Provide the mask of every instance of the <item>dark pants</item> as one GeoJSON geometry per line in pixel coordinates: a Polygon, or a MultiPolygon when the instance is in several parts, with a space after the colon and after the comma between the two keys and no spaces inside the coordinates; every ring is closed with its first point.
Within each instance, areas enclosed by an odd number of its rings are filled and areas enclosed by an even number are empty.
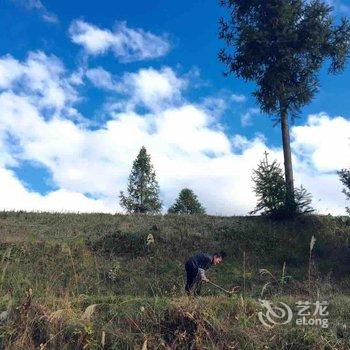
{"type": "Polygon", "coordinates": [[[201,287],[202,281],[199,272],[198,267],[190,260],[188,260],[185,265],[186,275],[186,282],[185,289],[188,295],[191,295],[192,293],[196,296],[200,294],[201,287]]]}

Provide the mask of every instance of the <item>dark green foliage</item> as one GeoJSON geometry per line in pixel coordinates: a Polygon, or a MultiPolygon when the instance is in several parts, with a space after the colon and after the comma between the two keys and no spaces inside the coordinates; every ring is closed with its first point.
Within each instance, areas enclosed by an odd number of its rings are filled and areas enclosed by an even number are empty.
{"type": "Polygon", "coordinates": [[[257,88],[254,93],[263,111],[279,116],[282,107],[286,112],[294,114],[298,112],[300,108],[309,102],[317,90],[319,80],[317,75],[325,59],[330,59],[330,72],[335,73],[343,70],[349,52],[350,36],[350,27],[347,19],[342,19],[339,25],[335,26],[332,14],[332,8],[323,1],[281,0],[269,0],[265,1],[249,0],[221,0],[221,4],[229,10],[230,16],[228,20],[221,19],[219,38],[225,41],[228,46],[228,50],[222,49],[219,54],[219,58],[227,67],[227,74],[232,73],[247,80],[251,80],[257,82],[257,88]]]}
{"type": "Polygon", "coordinates": [[[175,203],[169,208],[168,213],[171,214],[205,214],[205,209],[199,201],[198,198],[192,190],[187,188],[183,188],[185,189],[182,189],[175,203]]]}
{"type": "Polygon", "coordinates": [[[131,233],[127,233],[117,230],[117,231],[103,235],[94,240],[89,238],[85,244],[93,251],[108,255],[140,255],[146,252],[146,239],[142,235],[131,233]]]}
{"type": "Polygon", "coordinates": [[[265,157],[259,164],[256,170],[253,171],[252,179],[254,183],[254,191],[258,199],[258,203],[255,209],[252,213],[263,212],[264,214],[271,215],[278,212],[284,207],[285,201],[285,181],[283,176],[283,172],[276,160],[271,163],[269,163],[267,152],[265,153],[265,157]]]}
{"type": "Polygon", "coordinates": [[[312,201],[312,196],[301,184],[300,188],[296,188],[294,193],[295,204],[295,208],[294,210],[296,214],[308,214],[314,212],[314,210],[311,205],[312,201]]]}
{"type": "MultiPolygon", "coordinates": [[[[338,172],[338,173],[340,180],[345,187],[344,188],[342,192],[344,193],[348,201],[349,199],[350,201],[350,170],[348,169],[342,169],[342,170],[338,172]]],[[[350,215],[350,207],[345,208],[350,215]]]]}
{"type": "Polygon", "coordinates": [[[254,190],[258,199],[258,203],[252,214],[260,212],[264,215],[267,215],[278,218],[290,216],[296,214],[306,214],[314,211],[311,206],[311,195],[302,186],[294,191],[294,201],[292,208],[286,207],[287,203],[286,198],[287,194],[287,190],[283,172],[279,164],[276,160],[270,163],[268,158],[268,154],[265,151],[265,157],[258,165],[257,169],[253,171],[252,179],[254,183],[254,190]]]}
{"type": "Polygon", "coordinates": [[[293,172],[289,128],[289,117],[295,117],[303,106],[310,102],[318,89],[319,81],[318,74],[324,61],[330,61],[329,73],[336,73],[343,70],[350,50],[350,26],[347,19],[341,19],[339,25],[335,25],[331,6],[320,0],[220,0],[221,5],[228,9],[228,19],[221,18],[219,36],[226,44],[227,48],[219,51],[219,59],[227,68],[226,75],[233,74],[247,81],[255,81],[257,89],[253,92],[263,112],[273,115],[281,125],[284,156],[284,162],[288,204],[286,208],[293,210],[294,196],[293,172]]]}
{"type": "Polygon", "coordinates": [[[161,209],[162,204],[159,198],[159,187],[153,167],[151,163],[150,155],[148,155],[145,147],[142,147],[133,165],[129,179],[128,187],[127,191],[128,193],[127,197],[121,190],[120,197],[120,205],[127,210],[128,213],[159,213],[161,209]]]}

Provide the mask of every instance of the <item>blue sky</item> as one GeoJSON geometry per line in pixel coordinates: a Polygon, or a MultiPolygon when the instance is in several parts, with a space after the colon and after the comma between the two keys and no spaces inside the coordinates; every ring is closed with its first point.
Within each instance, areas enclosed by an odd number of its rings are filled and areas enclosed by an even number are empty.
{"type": "MultiPolygon", "coordinates": [[[[142,143],[149,149],[159,174],[164,206],[171,204],[182,185],[193,187],[212,214],[245,214],[254,207],[254,198],[249,181],[252,167],[266,150],[281,161],[280,129],[273,126],[270,118],[261,114],[251,94],[255,86],[233,77],[222,77],[224,68],[217,58],[217,52],[223,45],[217,38],[218,20],[224,13],[216,1],[90,1],[86,2],[76,1],[2,0],[0,16],[0,56],[3,66],[0,71],[3,76],[3,106],[13,119],[2,123],[2,158],[3,184],[14,191],[3,193],[2,208],[98,211],[119,211],[117,196],[124,187],[131,162],[142,143]],[[16,118],[20,118],[25,125],[42,128],[48,133],[63,135],[61,149],[38,131],[18,129],[16,118]],[[103,153],[110,147],[117,150],[115,157],[103,153]],[[15,114],[13,106],[22,102],[23,109],[15,114]],[[26,115],[26,108],[33,108],[33,121],[26,115]],[[39,66],[47,72],[37,80],[39,66]],[[48,97],[48,89],[56,83],[52,94],[48,97]],[[175,174],[178,169],[184,169],[182,176],[175,174]],[[173,128],[174,133],[167,134],[167,128],[173,128]],[[88,163],[94,176],[88,173],[88,163]],[[91,142],[97,142],[96,150],[91,142]],[[21,200],[15,201],[16,193],[21,200]]],[[[295,153],[296,181],[305,185],[313,194],[319,212],[341,213],[345,203],[335,172],[338,168],[348,166],[346,137],[349,133],[349,92],[350,64],[344,73],[337,76],[328,76],[325,66],[321,73],[320,90],[313,101],[303,109],[292,131],[295,153]],[[338,153],[335,161],[329,154],[329,149],[338,153]],[[333,140],[327,132],[338,135],[338,140],[333,140]]],[[[350,1],[333,1],[336,17],[350,14],[350,1]]]]}

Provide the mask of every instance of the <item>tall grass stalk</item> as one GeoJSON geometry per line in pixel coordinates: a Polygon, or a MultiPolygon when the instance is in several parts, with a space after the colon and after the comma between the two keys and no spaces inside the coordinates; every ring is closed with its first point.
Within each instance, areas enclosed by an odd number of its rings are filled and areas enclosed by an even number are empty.
{"type": "Polygon", "coordinates": [[[286,266],[286,262],[284,262],[283,265],[281,278],[280,285],[280,290],[281,294],[283,292],[283,288],[285,283],[285,278],[286,266]]]}
{"type": "Polygon", "coordinates": [[[308,278],[309,288],[311,288],[311,278],[312,260],[312,253],[314,246],[316,242],[316,239],[314,235],[311,238],[310,242],[309,251],[309,261],[308,274],[308,278]]]}
{"type": "Polygon", "coordinates": [[[247,295],[246,294],[246,253],[244,250],[243,255],[243,296],[247,295]]]}
{"type": "Polygon", "coordinates": [[[78,278],[76,270],[74,261],[71,249],[68,246],[68,253],[71,261],[72,267],[74,274],[75,283],[75,287],[77,295],[79,295],[78,284],[78,278]]]}
{"type": "Polygon", "coordinates": [[[4,254],[1,262],[1,266],[4,266],[2,270],[1,279],[1,287],[3,284],[3,282],[5,278],[6,272],[8,268],[10,262],[10,258],[12,249],[11,246],[4,254]]]}
{"type": "Polygon", "coordinates": [[[106,332],[104,331],[102,331],[101,338],[101,346],[103,350],[105,348],[106,338],[106,332]]]}

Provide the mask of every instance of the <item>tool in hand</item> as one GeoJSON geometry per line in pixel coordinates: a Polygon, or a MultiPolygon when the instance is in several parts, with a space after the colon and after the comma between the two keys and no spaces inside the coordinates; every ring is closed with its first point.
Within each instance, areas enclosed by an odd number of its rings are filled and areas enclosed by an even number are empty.
{"type": "Polygon", "coordinates": [[[221,290],[229,294],[229,295],[233,295],[231,294],[236,293],[239,288],[239,286],[234,287],[229,290],[226,289],[210,281],[207,282],[211,284],[212,284],[212,285],[221,290]]]}

